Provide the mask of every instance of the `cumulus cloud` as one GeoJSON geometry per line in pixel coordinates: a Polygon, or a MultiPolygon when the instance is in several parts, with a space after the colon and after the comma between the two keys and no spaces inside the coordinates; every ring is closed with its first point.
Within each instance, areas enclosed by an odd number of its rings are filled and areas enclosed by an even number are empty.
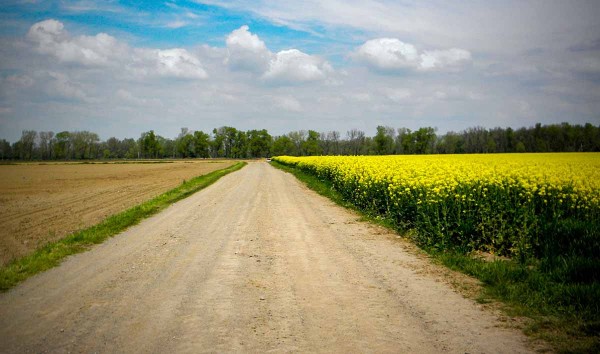
{"type": "Polygon", "coordinates": [[[262,73],[267,69],[271,55],[264,42],[256,35],[251,33],[248,26],[244,25],[230,33],[226,40],[228,54],[225,61],[231,68],[235,70],[239,69],[262,73]]]}
{"type": "Polygon", "coordinates": [[[120,54],[127,50],[126,46],[118,41],[113,37],[104,33],[100,33],[95,36],[82,36],[71,38],[61,22],[51,19],[35,23],[28,31],[27,38],[35,44],[40,53],[52,56],[62,62],[81,64],[85,66],[101,66],[106,65],[117,60],[120,54]]]}
{"type": "Polygon", "coordinates": [[[377,69],[384,70],[389,70],[410,69],[422,71],[445,70],[451,70],[456,69],[471,61],[471,55],[469,51],[462,49],[455,48],[444,50],[434,50],[419,52],[415,46],[409,43],[403,42],[395,38],[379,38],[367,41],[355,51],[354,57],[377,69]]]}
{"type": "Polygon", "coordinates": [[[417,66],[419,62],[419,56],[416,48],[411,44],[405,43],[397,39],[391,38],[381,38],[369,40],[359,47],[356,53],[357,57],[381,69],[388,69],[411,68],[417,66]]]}
{"type": "Polygon", "coordinates": [[[267,80],[283,82],[305,82],[321,80],[326,78],[329,73],[334,72],[329,63],[315,56],[312,56],[295,49],[281,51],[275,54],[269,64],[269,70],[262,76],[267,80]]]}
{"type": "Polygon", "coordinates": [[[63,40],[66,34],[64,30],[64,26],[61,22],[51,19],[39,22],[32,25],[29,30],[27,36],[31,40],[40,43],[41,46],[57,42],[63,40]]]}
{"type": "Polygon", "coordinates": [[[207,73],[203,68],[198,58],[188,52],[187,50],[179,48],[172,49],[155,51],[157,62],[157,69],[158,73],[164,76],[171,76],[185,78],[192,78],[203,79],[207,77],[207,73]]]}
{"type": "Polygon", "coordinates": [[[248,26],[245,25],[229,33],[226,42],[228,55],[225,61],[232,70],[244,70],[260,74],[265,81],[286,84],[308,82],[327,79],[334,70],[328,62],[316,56],[307,54],[297,49],[290,49],[272,53],[258,36],[250,32],[248,26]]]}
{"type": "Polygon", "coordinates": [[[177,48],[163,50],[139,48],[133,48],[111,36],[105,33],[100,33],[94,36],[71,36],[65,29],[63,23],[52,19],[35,23],[28,31],[27,38],[32,42],[39,53],[53,57],[60,62],[77,64],[86,67],[113,67],[127,70],[135,75],[152,76],[164,76],[191,79],[203,79],[208,76],[199,59],[185,49],[177,48]]]}

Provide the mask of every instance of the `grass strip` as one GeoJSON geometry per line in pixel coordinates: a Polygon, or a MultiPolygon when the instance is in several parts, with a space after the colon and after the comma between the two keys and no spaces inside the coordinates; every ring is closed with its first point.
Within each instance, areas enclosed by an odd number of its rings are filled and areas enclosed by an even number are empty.
{"type": "MultiPolygon", "coordinates": [[[[600,321],[598,316],[600,304],[600,286],[597,275],[588,278],[596,280],[590,283],[584,282],[564,281],[564,274],[569,273],[567,268],[558,273],[556,266],[552,268],[554,273],[543,270],[543,264],[522,264],[515,260],[503,260],[487,261],[454,251],[423,248],[435,261],[451,269],[470,275],[482,282],[482,290],[476,299],[480,302],[501,301],[504,312],[511,316],[529,317],[524,332],[532,337],[542,339],[553,345],[558,353],[579,353],[600,352],[600,321]]],[[[401,233],[392,221],[367,213],[343,198],[329,180],[322,180],[309,173],[272,161],[272,166],[293,175],[311,189],[342,206],[358,212],[364,220],[378,224],[401,233]]],[[[565,260],[565,269],[570,264],[565,260]]]]}
{"type": "Polygon", "coordinates": [[[56,266],[67,256],[85,251],[92,245],[101,243],[105,240],[140,222],[144,219],[159,212],[175,202],[185,198],[198,191],[214,183],[220,178],[245,166],[247,162],[239,162],[229,167],[196,177],[184,182],[179,186],[141,204],[109,217],[100,223],[69,235],[57,241],[49,243],[31,254],[15,260],[0,268],[0,291],[5,291],[31,276],[56,266]]]}

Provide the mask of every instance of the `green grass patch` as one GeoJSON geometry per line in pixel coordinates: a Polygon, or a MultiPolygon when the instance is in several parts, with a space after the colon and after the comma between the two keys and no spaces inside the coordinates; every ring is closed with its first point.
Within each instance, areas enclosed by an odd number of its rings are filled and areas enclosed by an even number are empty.
{"type": "Polygon", "coordinates": [[[580,273],[587,269],[598,269],[598,264],[591,264],[595,261],[587,259],[564,258],[552,265],[547,265],[548,261],[530,261],[526,263],[509,260],[486,261],[452,251],[445,252],[429,250],[430,254],[437,260],[451,269],[459,271],[479,279],[483,284],[482,292],[478,300],[485,302],[492,299],[502,301],[505,312],[510,315],[530,318],[531,320],[525,329],[525,333],[545,340],[554,346],[557,352],[574,353],[600,352],[600,319],[599,315],[600,284],[580,273]]]}
{"type": "MultiPolygon", "coordinates": [[[[436,261],[451,269],[470,275],[482,282],[482,292],[475,299],[480,302],[501,301],[503,310],[509,315],[530,318],[524,332],[533,337],[542,339],[553,345],[557,352],[574,353],[600,352],[600,265],[597,257],[587,257],[575,256],[563,257],[559,256],[542,259],[530,259],[524,263],[514,259],[483,260],[456,250],[442,250],[432,247],[421,247],[436,261]]],[[[389,220],[365,211],[344,199],[329,180],[321,179],[307,172],[272,161],[273,166],[291,174],[316,192],[331,199],[338,204],[356,211],[362,215],[362,219],[390,228],[414,240],[418,238],[418,231],[403,229],[397,220],[389,220]]]]}
{"type": "Polygon", "coordinates": [[[181,185],[139,205],[109,217],[100,223],[69,235],[62,239],[48,244],[29,255],[16,260],[0,268],[0,291],[6,291],[20,282],[35,274],[46,270],[58,265],[67,256],[85,251],[94,244],[98,244],[146,218],[157,213],[172,204],[210,185],[229,173],[239,170],[248,163],[238,161],[235,165],[184,181],[181,185]]]}

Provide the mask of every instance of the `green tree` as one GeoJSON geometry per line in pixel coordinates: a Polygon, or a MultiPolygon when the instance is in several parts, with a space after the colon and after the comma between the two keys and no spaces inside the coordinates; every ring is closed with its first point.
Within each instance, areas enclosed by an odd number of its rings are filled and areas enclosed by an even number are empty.
{"type": "Polygon", "coordinates": [[[106,150],[108,150],[108,156],[104,158],[123,158],[125,154],[121,155],[120,149],[120,145],[121,143],[119,139],[115,137],[112,137],[106,140],[106,150]]]}
{"type": "Polygon", "coordinates": [[[194,152],[196,157],[207,158],[209,157],[210,149],[210,136],[202,131],[194,131],[194,152]]]}
{"type": "Polygon", "coordinates": [[[139,139],[140,151],[142,157],[147,158],[158,158],[161,151],[161,147],[158,139],[153,130],[149,131],[141,134],[140,141],[139,139]]]}
{"type": "Polygon", "coordinates": [[[77,159],[89,159],[98,157],[98,153],[97,148],[98,148],[99,136],[95,133],[87,131],[78,131],[70,133],[70,140],[72,148],[71,152],[73,157],[77,159]]]}
{"type": "Polygon", "coordinates": [[[495,153],[496,151],[497,145],[495,141],[492,137],[489,137],[487,143],[486,152],[489,153],[495,153]]]}
{"type": "Polygon", "coordinates": [[[188,128],[181,128],[181,131],[176,141],[176,145],[177,153],[180,157],[184,158],[189,157],[195,157],[194,140],[194,136],[190,133],[188,128]]]}
{"type": "Polygon", "coordinates": [[[66,159],[70,158],[71,154],[71,135],[68,131],[58,132],[55,137],[56,141],[54,145],[54,154],[55,158],[60,159],[66,159]]]}
{"type": "Polygon", "coordinates": [[[244,131],[236,130],[234,138],[232,142],[231,156],[229,157],[236,158],[246,158],[248,153],[247,142],[247,136],[244,131]]]}
{"type": "Polygon", "coordinates": [[[52,158],[53,146],[54,141],[53,136],[54,138],[54,132],[50,131],[45,132],[39,132],[39,157],[43,160],[47,160],[52,158]]]}
{"type": "Polygon", "coordinates": [[[407,128],[399,128],[398,133],[396,137],[396,153],[403,154],[411,154],[415,153],[415,137],[411,130],[407,128]]]}
{"type": "Polygon", "coordinates": [[[308,135],[306,139],[302,145],[302,149],[307,156],[313,156],[322,154],[322,149],[319,143],[320,134],[313,130],[309,130],[308,135]]]}
{"type": "Polygon", "coordinates": [[[346,136],[347,136],[346,140],[346,144],[347,148],[345,149],[344,154],[355,155],[360,155],[365,153],[365,132],[357,129],[354,129],[347,131],[346,136]]]}
{"type": "Polygon", "coordinates": [[[121,140],[120,149],[120,154],[123,154],[123,157],[128,159],[137,158],[139,157],[139,148],[138,144],[135,139],[131,138],[127,138],[122,141],[121,140]]]}
{"type": "Polygon", "coordinates": [[[507,128],[505,132],[506,146],[504,152],[514,152],[515,150],[515,137],[513,129],[509,127],[510,128],[507,128]]]}
{"type": "Polygon", "coordinates": [[[431,127],[427,127],[421,128],[414,132],[414,152],[417,154],[429,154],[433,153],[436,139],[435,129],[431,127]]]}
{"type": "Polygon", "coordinates": [[[222,127],[218,129],[213,129],[213,133],[212,148],[211,147],[212,153],[212,157],[224,157],[225,155],[225,127],[222,127]]]}
{"type": "Polygon", "coordinates": [[[4,139],[0,139],[0,159],[3,160],[7,159],[11,159],[13,158],[13,154],[11,145],[8,141],[4,139]]]}
{"type": "Polygon", "coordinates": [[[20,148],[19,155],[20,159],[25,160],[30,160],[34,158],[34,150],[37,136],[39,136],[35,130],[23,130],[22,135],[20,141],[20,148]]]}
{"type": "Polygon", "coordinates": [[[380,155],[388,155],[392,153],[393,149],[394,140],[392,134],[390,134],[390,128],[382,126],[378,126],[376,135],[373,139],[374,145],[374,150],[375,154],[380,155]]]}
{"type": "Polygon", "coordinates": [[[229,158],[236,157],[240,157],[240,155],[245,155],[244,147],[243,147],[245,139],[245,134],[240,134],[236,128],[225,126],[213,130],[213,148],[216,152],[215,157],[224,157],[229,158]]]}
{"type": "Polygon", "coordinates": [[[289,133],[288,134],[289,139],[290,138],[294,145],[294,150],[292,154],[290,155],[299,156],[307,154],[303,151],[303,146],[306,139],[307,132],[303,130],[299,130],[301,131],[293,131],[289,133]]]}
{"type": "Polygon", "coordinates": [[[266,129],[260,130],[251,130],[247,132],[248,146],[248,150],[250,157],[266,157],[270,156],[271,152],[271,148],[273,144],[273,139],[266,129]]]}
{"type": "Polygon", "coordinates": [[[287,135],[283,135],[276,138],[273,143],[272,156],[290,156],[295,154],[296,147],[293,141],[287,135]]]}
{"type": "Polygon", "coordinates": [[[436,148],[438,153],[449,154],[453,154],[464,153],[464,140],[462,135],[458,133],[453,132],[449,132],[442,136],[439,140],[438,146],[436,148]]]}

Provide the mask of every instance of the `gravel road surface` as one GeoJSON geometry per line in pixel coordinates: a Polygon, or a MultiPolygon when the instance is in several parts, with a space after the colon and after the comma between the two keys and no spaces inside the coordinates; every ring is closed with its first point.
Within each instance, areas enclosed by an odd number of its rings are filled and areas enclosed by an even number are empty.
{"type": "Polygon", "coordinates": [[[32,278],[0,296],[0,352],[197,353],[249,352],[430,353],[511,353],[528,352],[527,339],[517,330],[506,328],[496,316],[455,292],[427,260],[409,249],[391,233],[358,220],[357,216],[302,186],[293,176],[277,170],[264,162],[254,162],[239,171],[226,176],[210,187],[178,203],[85,253],[70,257],[60,266],[32,278]]]}

